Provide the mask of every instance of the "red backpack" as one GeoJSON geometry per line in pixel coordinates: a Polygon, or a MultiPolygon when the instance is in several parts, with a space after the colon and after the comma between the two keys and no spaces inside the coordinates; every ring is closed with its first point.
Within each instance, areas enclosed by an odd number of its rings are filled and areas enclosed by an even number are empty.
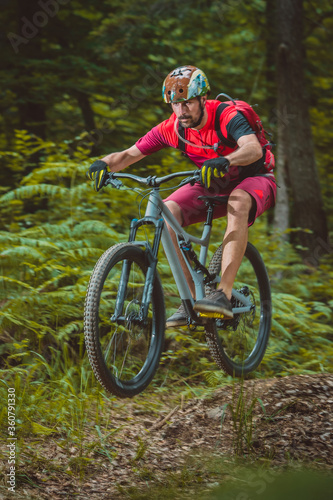
{"type": "MultiPolygon", "coordinates": [[[[216,101],[221,96],[228,98],[228,101],[222,102],[219,105],[216,110],[214,127],[220,142],[213,147],[216,152],[218,147],[221,143],[228,147],[234,148],[235,142],[227,137],[223,136],[220,125],[220,119],[221,115],[226,108],[231,105],[235,106],[236,110],[243,114],[243,115],[255,133],[261,145],[265,152],[265,158],[264,167],[267,172],[272,172],[275,166],[275,160],[271,151],[273,144],[266,138],[266,134],[268,134],[263,127],[261,119],[253,109],[253,107],[244,101],[232,98],[226,94],[221,93],[216,97],[216,101]]],[[[185,145],[183,141],[179,141],[179,148],[186,156],[185,145]]],[[[183,127],[179,126],[178,131],[180,136],[184,139],[185,135],[183,127]]]]}
{"type": "Polygon", "coordinates": [[[221,141],[226,145],[232,147],[234,144],[222,135],[220,128],[220,119],[221,115],[227,106],[231,105],[235,106],[236,110],[242,113],[254,131],[262,147],[271,149],[272,144],[268,140],[266,137],[267,132],[264,130],[261,119],[253,109],[253,107],[244,101],[238,100],[233,99],[226,94],[220,93],[216,98],[216,100],[221,96],[227,97],[229,100],[221,103],[218,107],[216,111],[215,122],[215,129],[218,136],[221,141]]]}

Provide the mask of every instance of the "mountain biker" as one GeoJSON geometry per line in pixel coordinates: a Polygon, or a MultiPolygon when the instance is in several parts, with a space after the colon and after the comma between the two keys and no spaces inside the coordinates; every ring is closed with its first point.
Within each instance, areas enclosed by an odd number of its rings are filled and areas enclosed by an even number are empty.
{"type": "MultiPolygon", "coordinates": [[[[200,181],[193,186],[188,184],[178,189],[164,200],[167,206],[182,227],[206,220],[206,210],[204,202],[197,197],[201,195],[229,195],[228,204],[215,206],[214,219],[227,215],[227,225],[223,241],[221,272],[221,281],[217,288],[206,297],[195,302],[194,310],[201,313],[214,312],[223,314],[225,319],[233,317],[232,306],[230,302],[233,284],[247,245],[248,229],[259,215],[275,204],[276,184],[272,170],[274,166],[274,157],[270,151],[264,151],[248,121],[234,106],[228,106],[219,119],[219,125],[223,135],[228,137],[228,146],[218,143],[215,120],[216,110],[221,103],[217,100],[207,100],[211,89],[206,75],[197,67],[188,65],[179,67],[169,73],[163,83],[162,94],[165,102],[170,104],[173,112],[170,117],[153,128],[130,148],[120,152],[111,153],[102,159],[94,162],[88,170],[88,176],[93,181],[97,192],[103,185],[107,171],[117,172],[151,154],[165,147],[179,148],[180,140],[186,144],[186,154],[200,169],[200,181]],[[179,132],[179,124],[183,127],[184,135],[182,139],[179,132]]],[[[179,248],[176,233],[168,226],[169,230],[194,300],[195,292],[194,284],[179,248]]],[[[167,327],[183,326],[189,323],[183,304],[178,309],[166,322],[167,327]]]]}

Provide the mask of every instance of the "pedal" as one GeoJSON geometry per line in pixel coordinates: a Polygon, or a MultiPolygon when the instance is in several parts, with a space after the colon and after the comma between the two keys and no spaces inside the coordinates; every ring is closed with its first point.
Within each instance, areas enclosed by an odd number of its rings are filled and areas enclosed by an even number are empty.
{"type": "Polygon", "coordinates": [[[225,315],[221,313],[213,312],[211,312],[203,313],[200,312],[198,313],[200,317],[207,318],[220,319],[224,319],[225,317],[225,315]]]}

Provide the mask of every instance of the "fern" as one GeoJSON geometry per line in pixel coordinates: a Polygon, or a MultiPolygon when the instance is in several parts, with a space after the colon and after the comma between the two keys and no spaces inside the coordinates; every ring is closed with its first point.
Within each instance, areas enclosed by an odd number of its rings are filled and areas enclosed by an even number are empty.
{"type": "MultiPolygon", "coordinates": [[[[84,176],[88,165],[84,151],[76,153],[74,160],[66,155],[66,145],[58,145],[40,140],[24,132],[17,134],[17,152],[6,157],[18,171],[32,152],[43,148],[43,163],[21,180],[21,186],[0,197],[0,209],[2,217],[0,273],[0,324],[5,336],[1,350],[4,354],[15,355],[15,359],[7,356],[6,361],[12,368],[22,360],[21,373],[16,366],[15,373],[31,374],[32,379],[44,375],[43,370],[56,381],[54,370],[59,370],[58,379],[68,385],[67,371],[81,362],[77,345],[82,345],[82,324],[83,306],[87,285],[92,269],[102,252],[115,243],[127,240],[130,219],[137,216],[143,192],[105,189],[96,194],[84,176]],[[44,199],[43,207],[36,204],[40,197],[44,199]],[[30,367],[22,367],[29,359],[30,367]]],[[[290,244],[281,244],[274,235],[267,236],[265,218],[261,218],[250,232],[250,237],[263,255],[272,282],[273,298],[273,314],[272,333],[266,355],[261,366],[264,373],[272,375],[303,370],[301,365],[309,363],[308,369],[328,369],[333,364],[332,331],[332,302],[328,292],[333,286],[332,262],[327,257],[318,269],[309,271],[290,244]]],[[[162,359],[166,367],[172,366],[172,376],[185,379],[204,372],[204,382],[213,386],[220,383],[223,376],[205,355],[207,348],[202,332],[183,333],[176,331],[167,334],[171,347],[162,359]]],[[[161,250],[159,254],[158,270],[162,278],[166,301],[167,313],[172,313],[179,304],[179,295],[168,264],[161,250]]],[[[223,221],[215,221],[209,255],[221,243],[223,221]]],[[[151,240],[152,233],[150,228],[138,230],[138,238],[151,240]]],[[[158,168],[160,172],[177,167],[174,160],[158,168]]],[[[198,234],[198,225],[190,231],[198,234]]],[[[140,208],[142,212],[146,199],[140,208]]]]}
{"type": "Polygon", "coordinates": [[[204,376],[205,380],[209,386],[210,387],[214,387],[214,388],[221,385],[221,384],[225,383],[225,376],[223,372],[222,371],[218,371],[214,370],[216,371],[209,371],[204,373],[204,376]]]}
{"type": "Polygon", "coordinates": [[[38,337],[48,332],[52,332],[51,328],[50,328],[34,321],[28,319],[19,313],[13,311],[13,312],[0,311],[0,325],[3,321],[1,320],[6,319],[8,323],[26,328],[33,331],[38,337]]]}
{"type": "Polygon", "coordinates": [[[52,162],[51,167],[49,162],[45,165],[42,164],[38,169],[36,169],[28,175],[22,180],[22,185],[33,185],[40,184],[41,181],[57,182],[61,179],[70,179],[79,174],[82,176],[86,174],[87,166],[79,166],[73,162],[68,162],[65,166],[63,161],[61,162],[52,162]]]}
{"type": "Polygon", "coordinates": [[[31,247],[48,247],[52,249],[57,248],[55,244],[49,241],[42,239],[36,239],[24,237],[24,235],[20,236],[6,232],[0,232],[0,243],[4,245],[8,244],[15,246],[23,245],[27,245],[31,247]]]}
{"type": "Polygon", "coordinates": [[[119,235],[117,231],[113,230],[109,225],[101,221],[92,220],[88,220],[80,223],[75,226],[73,230],[73,236],[81,234],[99,234],[110,237],[118,239],[119,235]]]}
{"type": "Polygon", "coordinates": [[[34,288],[28,284],[24,282],[18,280],[7,276],[0,276],[0,283],[1,281],[14,284],[19,286],[20,287],[26,288],[30,290],[34,290],[34,288]]]}
{"type": "Polygon", "coordinates": [[[59,341],[62,341],[69,338],[73,333],[79,333],[83,331],[83,321],[73,321],[69,323],[68,323],[64,326],[58,329],[56,333],[57,337],[59,341]]]}
{"type": "Polygon", "coordinates": [[[55,186],[50,184],[40,184],[36,185],[23,186],[11,191],[0,197],[0,204],[8,203],[9,201],[17,199],[27,199],[31,198],[35,196],[58,196],[60,195],[64,197],[68,195],[68,189],[59,186],[55,186]]]}
{"type": "Polygon", "coordinates": [[[19,262],[21,258],[27,257],[38,260],[43,258],[43,253],[35,248],[30,247],[32,246],[23,245],[19,246],[18,246],[4,250],[1,254],[2,257],[8,257],[11,259],[15,259],[19,262]]]}

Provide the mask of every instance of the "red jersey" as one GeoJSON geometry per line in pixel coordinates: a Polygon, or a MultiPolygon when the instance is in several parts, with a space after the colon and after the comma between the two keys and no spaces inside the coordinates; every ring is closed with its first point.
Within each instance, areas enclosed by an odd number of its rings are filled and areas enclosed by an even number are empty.
{"type": "MultiPolygon", "coordinates": [[[[215,127],[215,116],[217,108],[221,102],[217,100],[206,100],[206,108],[208,116],[206,124],[199,130],[191,128],[185,128],[185,139],[194,145],[186,144],[186,153],[190,160],[194,162],[196,166],[200,168],[206,160],[227,155],[234,151],[238,148],[237,142],[240,137],[255,133],[244,116],[231,105],[226,108],[221,115],[220,120],[220,127],[222,134],[234,143],[234,147],[229,147],[224,145],[220,145],[216,153],[213,149],[208,149],[203,146],[211,146],[219,142],[215,127]],[[197,144],[203,148],[196,148],[197,144]]],[[[178,121],[174,112],[170,117],[153,128],[144,136],[137,141],[136,145],[142,154],[149,155],[163,148],[168,147],[177,148],[180,140],[176,132],[178,129],[178,121]]],[[[231,166],[229,170],[229,174],[225,174],[233,181],[240,180],[246,177],[266,173],[274,179],[274,175],[270,171],[274,166],[274,157],[270,151],[266,151],[262,158],[256,162],[244,167],[231,166]],[[272,168],[267,168],[268,163],[272,164],[272,168]]]]}

